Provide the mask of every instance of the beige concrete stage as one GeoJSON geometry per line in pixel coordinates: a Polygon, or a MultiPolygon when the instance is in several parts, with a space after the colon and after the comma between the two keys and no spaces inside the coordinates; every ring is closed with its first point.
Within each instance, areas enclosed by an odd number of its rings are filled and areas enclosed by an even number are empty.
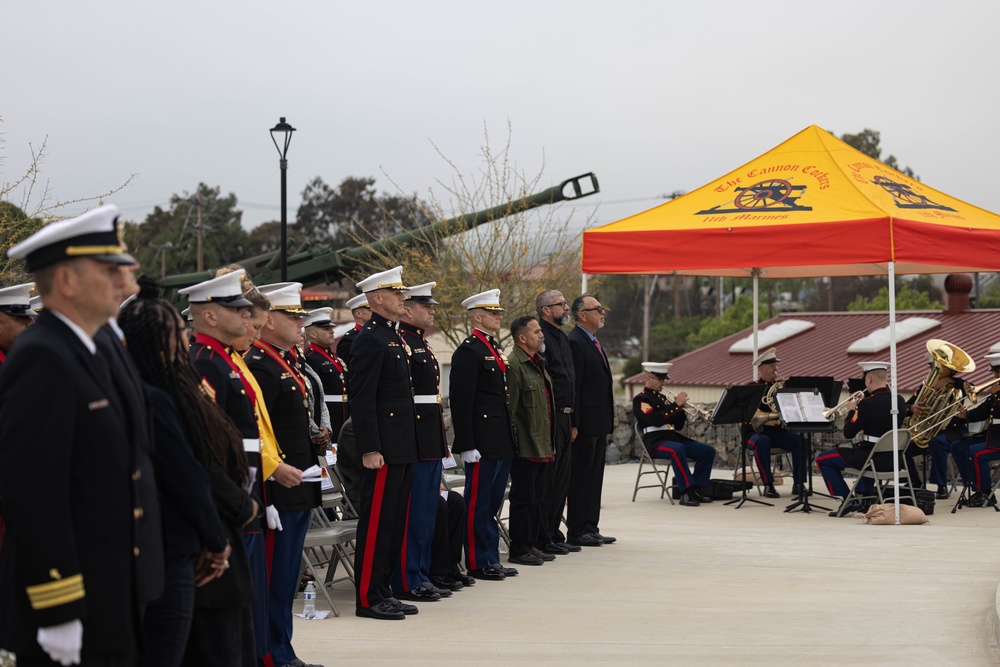
{"type": "MultiPolygon", "coordinates": [[[[619,542],[560,557],[540,567],[519,566],[520,575],[502,582],[481,581],[445,600],[419,604],[420,613],[400,621],[378,621],[354,617],[354,591],[348,587],[334,589],[334,598],[344,616],[317,621],[295,620],[294,642],[301,660],[327,665],[388,664],[424,665],[665,664],[690,665],[997,665],[994,635],[996,590],[1000,574],[1000,514],[990,509],[965,509],[950,515],[952,502],[939,503],[928,525],[916,526],[868,526],[855,519],[828,517],[825,511],[785,514],[790,486],[779,487],[784,495],[773,508],[748,503],[739,509],[716,502],[696,508],[672,506],[653,489],[640,491],[635,504],[631,499],[637,464],[607,467],[601,525],[602,534],[617,536],[619,542]]],[[[715,477],[731,477],[731,471],[716,471],[715,477]]],[[[818,497],[816,502],[834,507],[831,500],[818,497]]]]}

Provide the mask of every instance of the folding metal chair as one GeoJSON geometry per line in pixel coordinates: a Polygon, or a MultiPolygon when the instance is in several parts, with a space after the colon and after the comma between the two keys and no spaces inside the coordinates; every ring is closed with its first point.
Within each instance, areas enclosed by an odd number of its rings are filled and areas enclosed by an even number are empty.
{"type": "Polygon", "coordinates": [[[675,504],[674,497],[667,491],[675,486],[668,483],[668,478],[671,471],[671,459],[659,459],[659,463],[649,454],[642,439],[642,430],[637,422],[634,426],[634,430],[639,443],[640,457],[639,466],[632,498],[634,503],[638,490],[646,488],[661,488],[661,499],[665,497],[669,500],[671,505],[675,504]],[[641,484],[642,477],[651,474],[656,476],[657,480],[656,484],[641,484]],[[650,469],[644,470],[644,466],[650,469]]]}
{"type": "MultiPolygon", "coordinates": [[[[837,516],[843,516],[844,511],[852,499],[877,499],[880,504],[885,502],[885,492],[889,485],[894,479],[895,473],[891,470],[877,470],[875,463],[875,455],[883,453],[893,453],[893,435],[894,431],[889,430],[877,440],[861,468],[846,467],[844,472],[856,474],[857,478],[852,486],[850,493],[841,505],[837,512],[837,516]],[[874,494],[859,495],[856,488],[863,478],[873,479],[875,483],[874,494]]],[[[905,466],[901,457],[896,461],[900,483],[906,482],[906,489],[909,493],[909,497],[913,505],[917,506],[916,498],[905,466]]],[[[910,432],[905,429],[898,429],[898,451],[901,455],[910,441],[910,432]]]]}

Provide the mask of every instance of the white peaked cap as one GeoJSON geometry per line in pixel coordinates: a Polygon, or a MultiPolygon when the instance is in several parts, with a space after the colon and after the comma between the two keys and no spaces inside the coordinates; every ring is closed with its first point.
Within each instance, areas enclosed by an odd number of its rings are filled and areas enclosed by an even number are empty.
{"type": "Polygon", "coordinates": [[[398,266],[388,270],[374,274],[363,280],[357,283],[358,290],[366,293],[382,289],[395,289],[402,290],[406,288],[402,281],[402,266],[398,266]]]}
{"type": "Polygon", "coordinates": [[[492,289],[469,297],[462,301],[462,307],[470,310],[480,308],[493,311],[503,312],[504,310],[500,303],[500,289],[492,289]]]}
{"type": "Polygon", "coordinates": [[[365,307],[369,307],[366,294],[360,294],[360,295],[353,297],[346,302],[346,307],[352,310],[359,308],[365,307]]]}
{"type": "Polygon", "coordinates": [[[237,270],[185,288],[178,290],[179,294],[187,295],[190,304],[197,304],[216,303],[223,306],[234,308],[251,307],[251,302],[244,298],[241,280],[246,272],[237,270]]]}
{"type": "Polygon", "coordinates": [[[258,287],[257,289],[269,299],[272,311],[276,310],[298,315],[303,315],[308,312],[302,308],[301,301],[301,296],[302,284],[297,282],[286,282],[284,283],[276,283],[258,287]]]}
{"type": "Polygon", "coordinates": [[[31,298],[30,293],[35,284],[33,282],[13,286],[0,289],[0,311],[10,315],[32,317],[37,314],[31,309],[31,298]]]}
{"type": "Polygon", "coordinates": [[[328,307],[315,309],[308,312],[302,319],[305,326],[333,326],[332,319],[333,308],[328,307]]]}

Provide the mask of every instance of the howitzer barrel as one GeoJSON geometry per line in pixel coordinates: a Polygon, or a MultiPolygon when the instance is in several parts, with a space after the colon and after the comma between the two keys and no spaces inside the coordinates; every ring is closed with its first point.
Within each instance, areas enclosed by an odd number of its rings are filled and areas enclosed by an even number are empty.
{"type": "MultiPolygon", "coordinates": [[[[410,243],[426,242],[439,235],[452,235],[464,232],[480,225],[541,206],[582,198],[600,192],[596,174],[592,172],[575,177],[535,194],[488,209],[456,217],[392,236],[369,245],[334,250],[324,245],[305,245],[287,257],[287,280],[307,284],[339,279],[365,260],[391,251],[395,248],[410,243]]],[[[279,250],[268,253],[237,262],[244,267],[253,281],[259,285],[278,281],[279,250]]],[[[172,291],[213,278],[215,270],[164,277],[161,283],[165,289],[172,291]]]]}

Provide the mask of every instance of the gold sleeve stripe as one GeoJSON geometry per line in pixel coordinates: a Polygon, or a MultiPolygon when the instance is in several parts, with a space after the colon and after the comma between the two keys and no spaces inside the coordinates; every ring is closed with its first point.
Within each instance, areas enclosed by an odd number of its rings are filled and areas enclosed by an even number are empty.
{"type": "Polygon", "coordinates": [[[84,597],[84,589],[82,573],[64,579],[34,586],[27,587],[26,591],[33,609],[45,609],[75,601],[84,597]]]}

